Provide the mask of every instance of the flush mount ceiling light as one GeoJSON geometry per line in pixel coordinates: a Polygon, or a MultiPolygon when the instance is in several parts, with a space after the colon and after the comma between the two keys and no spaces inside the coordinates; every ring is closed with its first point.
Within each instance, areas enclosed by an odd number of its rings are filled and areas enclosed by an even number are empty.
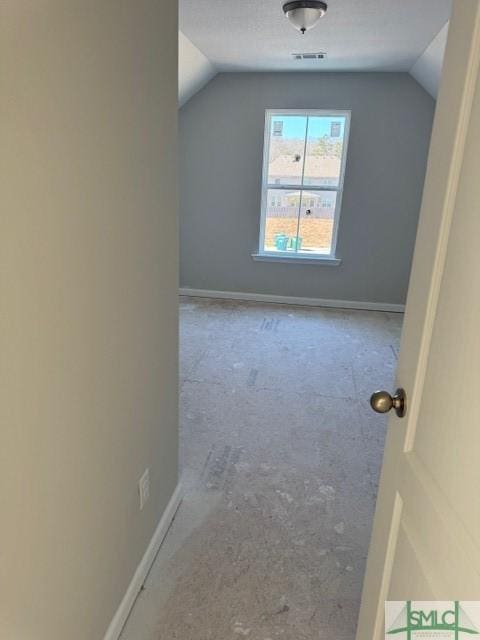
{"type": "Polygon", "coordinates": [[[327,4],[319,0],[290,0],[283,5],[283,11],[294,27],[303,33],[310,29],[317,23],[320,18],[324,16],[327,10],[327,4]]]}

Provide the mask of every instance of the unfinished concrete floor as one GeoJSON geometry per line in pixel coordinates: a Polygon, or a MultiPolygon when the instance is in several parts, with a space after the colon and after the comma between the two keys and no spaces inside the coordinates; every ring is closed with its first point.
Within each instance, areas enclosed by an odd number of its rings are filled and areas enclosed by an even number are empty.
{"type": "Polygon", "coordinates": [[[184,500],[123,632],[121,640],[277,640],[353,640],[373,514],[385,434],[385,419],[369,410],[368,399],[375,388],[392,389],[402,318],[397,314],[188,299],[181,303],[181,460],[184,500]]]}

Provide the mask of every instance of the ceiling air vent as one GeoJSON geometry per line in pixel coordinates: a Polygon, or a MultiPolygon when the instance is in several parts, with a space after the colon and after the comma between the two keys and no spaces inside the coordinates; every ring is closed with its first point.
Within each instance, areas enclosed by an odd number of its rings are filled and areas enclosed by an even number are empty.
{"type": "Polygon", "coordinates": [[[295,60],[313,60],[324,59],[328,56],[326,52],[315,52],[313,53],[293,53],[292,55],[295,60]]]}

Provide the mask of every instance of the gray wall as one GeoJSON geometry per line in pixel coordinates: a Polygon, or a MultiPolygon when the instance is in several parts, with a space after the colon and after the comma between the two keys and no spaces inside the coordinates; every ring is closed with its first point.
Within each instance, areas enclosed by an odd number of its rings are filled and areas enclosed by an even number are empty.
{"type": "Polygon", "coordinates": [[[178,322],[176,157],[177,135],[177,3],[160,0],[21,0],[0,1],[0,355],[0,639],[5,640],[101,640],[121,601],[177,483],[177,330],[178,322]],[[137,482],[146,467],[150,467],[150,499],[140,512],[137,482]],[[163,233],[171,239],[165,247],[158,241],[163,233]]]}
{"type": "Polygon", "coordinates": [[[180,110],[180,208],[181,286],[194,288],[376,302],[405,303],[435,104],[434,100],[406,73],[311,74],[307,73],[225,73],[217,76],[180,110]],[[321,108],[352,109],[351,130],[337,252],[342,261],[341,266],[308,265],[254,262],[250,254],[258,248],[264,120],[266,108],[321,108]]]}

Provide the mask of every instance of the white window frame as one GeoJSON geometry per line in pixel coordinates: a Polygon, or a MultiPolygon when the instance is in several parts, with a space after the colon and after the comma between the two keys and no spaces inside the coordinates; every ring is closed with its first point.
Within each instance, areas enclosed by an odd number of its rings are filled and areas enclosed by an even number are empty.
{"type": "Polygon", "coordinates": [[[260,260],[288,262],[292,261],[309,262],[328,262],[334,264],[339,264],[340,260],[336,255],[336,249],[347,159],[350,128],[351,110],[319,109],[266,109],[265,116],[264,143],[261,194],[261,208],[259,242],[258,253],[253,254],[254,259],[260,260]],[[270,140],[272,118],[283,115],[314,116],[341,116],[345,118],[345,125],[339,182],[338,186],[295,185],[268,183],[270,140]],[[329,254],[312,253],[311,255],[304,253],[276,251],[264,251],[266,217],[266,213],[268,202],[268,189],[275,189],[283,190],[288,189],[298,190],[306,189],[310,191],[337,191],[332,237],[331,250],[329,254]]]}

